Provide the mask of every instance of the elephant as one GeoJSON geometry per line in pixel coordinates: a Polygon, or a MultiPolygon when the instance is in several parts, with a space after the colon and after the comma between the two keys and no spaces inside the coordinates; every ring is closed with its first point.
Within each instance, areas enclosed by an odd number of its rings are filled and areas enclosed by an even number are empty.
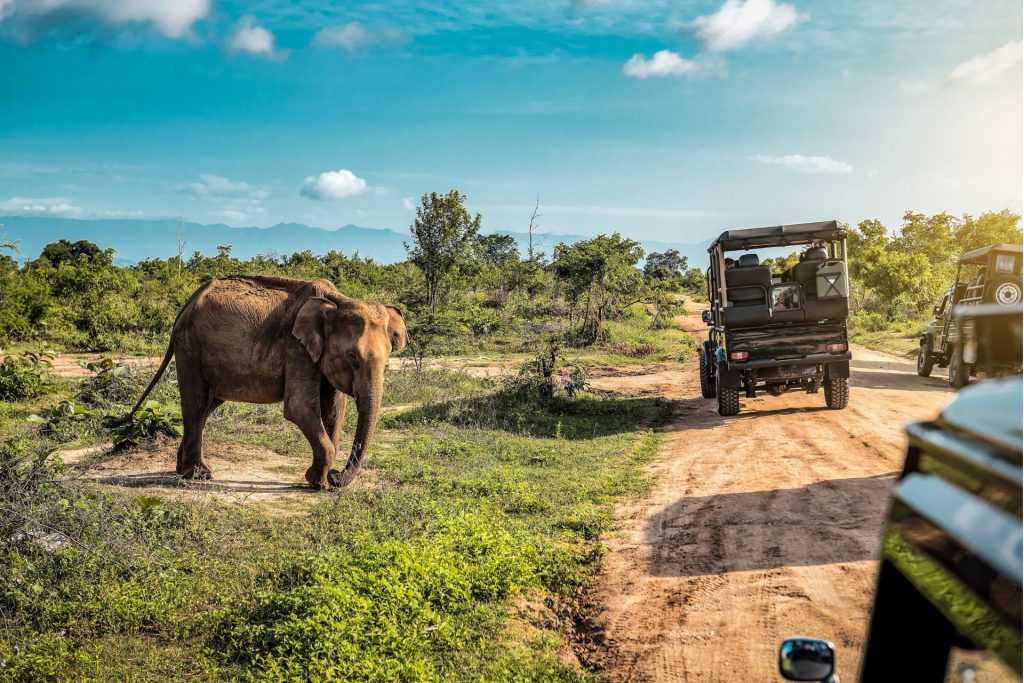
{"type": "Polygon", "coordinates": [[[174,322],[168,347],[157,372],[130,413],[108,423],[109,427],[126,423],[141,406],[166,369],[172,357],[176,358],[183,422],[183,436],[177,452],[177,475],[187,479],[211,479],[213,471],[203,453],[203,432],[209,414],[225,401],[268,404],[283,402],[283,415],[300,429],[312,447],[313,459],[304,479],[316,489],[341,488],[353,481],[368,451],[380,413],[385,367],[390,354],[405,347],[409,339],[403,316],[396,307],[346,297],[328,280],[309,281],[261,275],[235,275],[215,279],[201,286],[184,305],[174,322]],[[333,467],[348,396],[355,398],[358,416],[351,452],[342,472],[333,467]]]}

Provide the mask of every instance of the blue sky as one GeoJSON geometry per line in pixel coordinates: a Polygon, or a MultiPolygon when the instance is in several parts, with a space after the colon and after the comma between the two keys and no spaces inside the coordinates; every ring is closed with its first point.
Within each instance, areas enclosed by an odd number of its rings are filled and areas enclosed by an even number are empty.
{"type": "Polygon", "coordinates": [[[1017,0],[978,3],[962,0],[851,3],[763,0],[584,0],[471,3],[285,3],[274,0],[0,0],[0,212],[87,218],[181,216],[187,220],[263,226],[292,221],[329,228],[349,223],[406,230],[420,194],[458,187],[484,217],[485,230],[522,230],[539,194],[545,232],[594,234],[617,230],[632,236],[685,242],[702,240],[725,228],[835,218],[850,221],[876,216],[895,226],[904,210],[966,212],[1021,208],[1021,3],[1017,0]]]}

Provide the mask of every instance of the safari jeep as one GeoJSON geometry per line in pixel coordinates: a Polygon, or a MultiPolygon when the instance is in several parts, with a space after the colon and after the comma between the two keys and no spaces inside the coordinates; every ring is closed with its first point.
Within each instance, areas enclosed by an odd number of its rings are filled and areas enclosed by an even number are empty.
{"type": "Polygon", "coordinates": [[[725,416],[737,415],[740,409],[740,391],[750,399],[762,390],[776,397],[793,388],[816,394],[823,388],[828,408],[844,409],[849,401],[848,293],[846,231],[834,221],[726,231],[709,245],[710,263],[707,273],[710,309],[704,312],[704,321],[710,329],[699,360],[702,396],[718,399],[718,413],[725,416]],[[802,248],[799,262],[781,274],[762,264],[756,250],[787,248],[802,248]]]}
{"type": "MultiPolygon", "coordinates": [[[[859,676],[860,682],[907,681],[934,683],[953,681],[1020,682],[1022,671],[1022,488],[1022,384],[1020,376],[981,382],[964,390],[936,419],[907,426],[909,444],[905,464],[896,484],[882,530],[880,566],[859,676]]],[[[784,679],[798,681],[833,681],[835,645],[828,641],[805,636],[784,640],[779,651],[779,671],[784,679]]],[[[1020,329],[1007,334],[1009,345],[1021,346],[1020,329]]]]}
{"type": "Polygon", "coordinates": [[[981,373],[993,374],[1000,370],[965,358],[963,341],[959,338],[954,318],[954,311],[987,304],[1018,308],[1022,300],[1022,246],[1014,244],[995,244],[963,254],[960,260],[955,281],[947,290],[940,304],[934,308],[935,318],[921,335],[917,365],[918,375],[925,377],[930,375],[934,365],[948,369],[948,381],[951,386],[958,388],[966,384],[971,376],[981,373]]]}

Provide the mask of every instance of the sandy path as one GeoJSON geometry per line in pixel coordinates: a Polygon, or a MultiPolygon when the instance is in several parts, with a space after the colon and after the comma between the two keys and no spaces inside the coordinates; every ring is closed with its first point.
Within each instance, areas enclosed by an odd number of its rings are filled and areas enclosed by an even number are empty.
{"type": "MultiPolygon", "coordinates": [[[[615,681],[776,681],[775,652],[780,639],[792,634],[810,634],[834,640],[838,649],[838,671],[843,680],[855,680],[876,568],[880,526],[892,480],[902,464],[905,444],[902,427],[907,421],[934,416],[952,396],[942,380],[918,378],[910,362],[854,346],[850,407],[844,411],[827,411],[822,394],[789,393],[778,398],[743,399],[739,417],[720,418],[715,401],[701,398],[696,363],[643,378],[605,378],[594,381],[597,389],[663,395],[675,403],[675,417],[661,456],[652,468],[658,482],[648,498],[619,508],[622,530],[610,539],[606,566],[590,594],[591,610],[579,656],[615,681]]],[[[706,333],[697,311],[680,322],[703,339],[706,333]]]]}

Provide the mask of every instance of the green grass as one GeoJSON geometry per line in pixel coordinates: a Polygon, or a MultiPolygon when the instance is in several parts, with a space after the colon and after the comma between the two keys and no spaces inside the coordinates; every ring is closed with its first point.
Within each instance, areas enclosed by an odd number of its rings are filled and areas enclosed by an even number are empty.
{"type": "MultiPolygon", "coordinates": [[[[599,566],[602,551],[598,539],[612,524],[612,504],[624,496],[639,495],[650,483],[643,466],[655,456],[662,436],[653,429],[668,417],[668,405],[656,400],[584,397],[543,402],[510,390],[507,385],[440,370],[388,373],[387,411],[359,486],[331,494],[308,493],[306,514],[277,515],[265,507],[204,501],[188,503],[142,491],[47,479],[30,487],[28,474],[0,478],[3,537],[21,540],[0,546],[0,663],[0,681],[63,680],[591,680],[592,674],[557,658],[562,624],[571,617],[564,606],[599,566]],[[69,539],[65,547],[46,549],[37,539],[56,528],[69,539]]],[[[207,440],[256,445],[303,458],[310,454],[301,433],[281,417],[280,406],[226,404],[210,420],[207,440]]],[[[0,429],[23,436],[29,451],[42,444],[24,416],[73,392],[78,381],[61,380],[55,393],[30,404],[0,405],[0,429]]],[[[159,401],[175,400],[174,384],[162,381],[156,393],[159,401]]],[[[84,440],[105,438],[98,431],[84,440]]]]}
{"type": "Polygon", "coordinates": [[[879,317],[854,314],[850,317],[850,340],[872,349],[910,358],[916,357],[918,351],[920,334],[930,322],[930,318],[898,322],[886,322],[879,317]]]}

